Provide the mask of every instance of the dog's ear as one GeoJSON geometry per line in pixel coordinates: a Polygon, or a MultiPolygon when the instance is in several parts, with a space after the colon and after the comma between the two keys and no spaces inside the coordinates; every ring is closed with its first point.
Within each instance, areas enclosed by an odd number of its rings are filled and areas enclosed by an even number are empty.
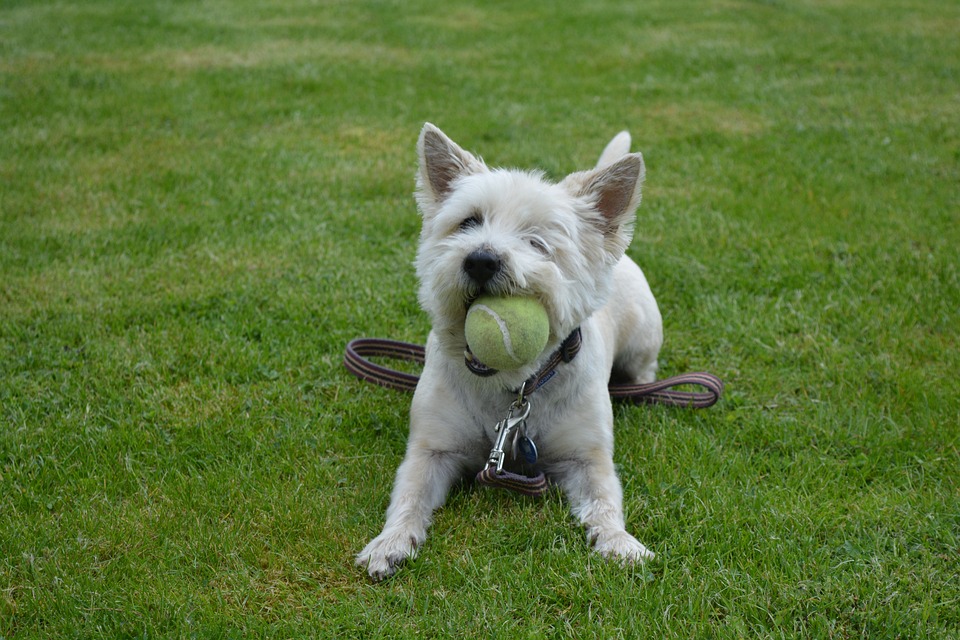
{"type": "Polygon", "coordinates": [[[631,137],[628,131],[621,131],[608,143],[601,154],[597,163],[596,168],[603,168],[613,163],[629,153],[631,142],[631,137]]]}
{"type": "Polygon", "coordinates": [[[600,215],[599,224],[605,237],[608,250],[618,258],[629,244],[632,235],[635,212],[641,200],[641,187],[646,171],[641,153],[633,153],[625,155],[611,164],[586,172],[571,174],[563,182],[569,191],[575,195],[586,199],[600,215]]]}
{"type": "Polygon", "coordinates": [[[450,193],[454,181],[461,176],[486,170],[482,161],[460,147],[446,136],[442,131],[430,123],[426,123],[422,129],[418,142],[419,170],[417,181],[417,199],[425,216],[432,214],[450,193]]]}

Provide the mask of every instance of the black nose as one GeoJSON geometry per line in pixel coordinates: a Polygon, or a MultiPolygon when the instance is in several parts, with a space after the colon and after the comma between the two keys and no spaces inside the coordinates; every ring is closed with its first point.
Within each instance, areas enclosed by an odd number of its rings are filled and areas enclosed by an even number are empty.
{"type": "Polygon", "coordinates": [[[482,286],[498,274],[501,268],[501,259],[489,251],[478,250],[469,254],[465,259],[463,263],[463,270],[473,281],[482,286]]]}

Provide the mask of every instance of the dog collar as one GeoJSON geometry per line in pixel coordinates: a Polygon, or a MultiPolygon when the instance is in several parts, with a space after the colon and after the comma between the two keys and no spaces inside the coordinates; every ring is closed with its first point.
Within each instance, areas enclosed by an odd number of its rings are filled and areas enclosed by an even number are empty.
{"type": "MultiPolygon", "coordinates": [[[[562,363],[568,363],[574,359],[579,352],[582,345],[582,335],[580,327],[577,327],[561,344],[542,367],[532,376],[525,381],[521,388],[516,390],[517,395],[522,398],[530,395],[544,385],[555,375],[557,367],[562,363]]],[[[497,374],[498,370],[488,367],[477,359],[467,347],[465,354],[465,366],[474,374],[481,377],[487,377],[497,374]]]]}

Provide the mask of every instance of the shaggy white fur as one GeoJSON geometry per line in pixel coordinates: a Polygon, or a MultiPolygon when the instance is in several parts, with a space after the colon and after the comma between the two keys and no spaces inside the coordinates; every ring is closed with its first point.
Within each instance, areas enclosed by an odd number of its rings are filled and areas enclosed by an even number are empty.
{"type": "Polygon", "coordinates": [[[494,426],[505,414],[518,389],[578,326],[584,343],[577,358],[559,368],[556,376],[534,396],[525,432],[536,441],[540,456],[536,466],[564,490],[574,515],[583,523],[596,552],[627,562],[643,561],[654,555],[624,528],[621,485],[614,471],[612,408],[606,386],[613,371],[619,379],[641,383],[654,380],[662,337],[662,322],[658,307],[640,268],[624,253],[631,239],[645,171],[641,154],[629,153],[630,135],[622,131],[606,146],[595,169],[573,174],[555,185],[536,172],[487,168],[483,161],[460,148],[431,123],[424,126],[418,143],[419,165],[416,197],[424,221],[416,263],[420,283],[419,300],[432,321],[425,367],[412,404],[407,455],[398,470],[384,529],[356,558],[376,580],[392,575],[403,560],[414,555],[425,538],[433,511],[442,505],[452,483],[481,469],[495,437],[494,426]],[[482,379],[464,365],[464,322],[469,303],[481,294],[536,296],[547,309],[551,329],[548,344],[535,364],[482,379]],[[468,257],[479,255],[489,262],[489,272],[481,279],[464,267],[468,257]]]}

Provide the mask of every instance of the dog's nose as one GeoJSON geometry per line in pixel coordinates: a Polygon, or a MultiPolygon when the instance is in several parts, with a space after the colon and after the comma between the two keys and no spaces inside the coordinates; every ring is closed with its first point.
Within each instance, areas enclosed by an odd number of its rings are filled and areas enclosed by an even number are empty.
{"type": "Polygon", "coordinates": [[[465,259],[463,263],[463,270],[473,281],[480,285],[487,283],[490,280],[500,271],[502,264],[500,258],[488,251],[482,250],[478,250],[469,254],[465,259]]]}

